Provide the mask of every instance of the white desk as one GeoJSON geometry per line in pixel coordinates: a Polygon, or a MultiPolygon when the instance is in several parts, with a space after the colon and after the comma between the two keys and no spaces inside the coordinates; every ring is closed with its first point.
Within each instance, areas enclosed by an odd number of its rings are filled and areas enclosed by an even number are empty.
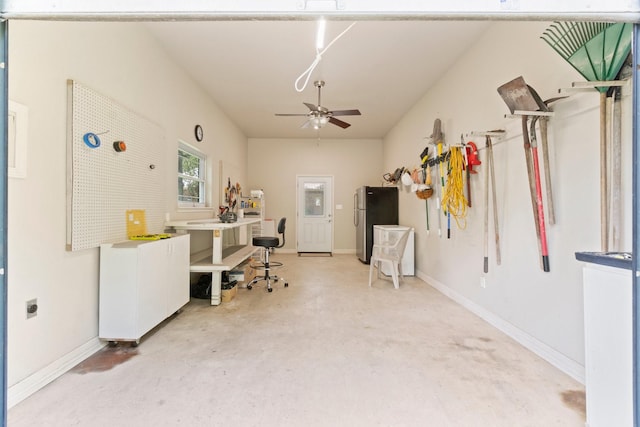
{"type": "Polygon", "coordinates": [[[184,232],[212,232],[212,247],[205,250],[190,254],[190,272],[212,273],[211,305],[219,305],[221,301],[221,277],[223,271],[229,271],[251,256],[257,250],[252,244],[252,225],[260,222],[260,219],[243,218],[234,223],[223,223],[216,219],[193,220],[187,221],[170,221],[165,223],[165,227],[184,232]],[[224,230],[229,230],[240,227],[240,245],[224,248],[222,235],[224,230]]]}

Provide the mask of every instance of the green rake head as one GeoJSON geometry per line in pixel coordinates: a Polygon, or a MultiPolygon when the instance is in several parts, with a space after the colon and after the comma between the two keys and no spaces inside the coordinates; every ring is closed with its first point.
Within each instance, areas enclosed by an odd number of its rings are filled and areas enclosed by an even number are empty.
{"type": "MultiPolygon", "coordinates": [[[[554,22],[540,37],[548,44],[564,59],[568,62],[588,81],[608,81],[615,80],[631,50],[632,34],[632,25],[628,23],[576,22],[554,22]]],[[[599,92],[605,92],[609,87],[598,87],[599,92]]]]}

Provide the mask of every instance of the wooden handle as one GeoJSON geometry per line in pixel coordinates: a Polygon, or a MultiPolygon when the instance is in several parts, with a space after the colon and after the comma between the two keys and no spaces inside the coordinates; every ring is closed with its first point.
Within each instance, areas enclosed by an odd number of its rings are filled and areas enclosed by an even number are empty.
{"type": "Polygon", "coordinates": [[[501,264],[501,258],[499,233],[498,214],[497,209],[496,186],[494,166],[494,162],[492,144],[490,137],[487,137],[487,143],[489,166],[491,181],[492,193],[494,230],[495,238],[496,260],[496,264],[499,265],[501,264]]]}
{"type": "Polygon", "coordinates": [[[545,180],[546,197],[547,201],[548,220],[551,225],[555,224],[555,211],[553,201],[549,154],[548,143],[548,117],[540,117],[540,129],[542,141],[541,140],[542,149],[543,165],[545,180]]]}
{"type": "Polygon", "coordinates": [[[609,226],[608,211],[608,177],[607,158],[606,115],[606,92],[600,92],[600,182],[601,204],[601,250],[604,252],[608,251],[608,230],[609,226]]]}

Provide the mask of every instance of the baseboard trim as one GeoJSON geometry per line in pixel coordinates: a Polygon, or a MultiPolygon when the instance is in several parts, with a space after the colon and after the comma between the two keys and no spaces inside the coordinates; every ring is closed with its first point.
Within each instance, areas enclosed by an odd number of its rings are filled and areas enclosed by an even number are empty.
{"type": "Polygon", "coordinates": [[[492,313],[435,279],[419,271],[416,271],[418,277],[443,294],[478,316],[525,347],[574,379],[584,385],[585,383],[585,367],[530,335],[508,322],[492,313]]]}
{"type": "MultiPolygon", "coordinates": [[[[330,253],[337,254],[356,254],[355,249],[335,249],[330,253]]],[[[277,248],[276,253],[289,254],[296,254],[299,252],[295,249],[278,249],[277,248]]],[[[323,252],[320,254],[327,254],[329,253],[323,252]]]]}
{"type": "Polygon", "coordinates": [[[11,408],[56,379],[93,354],[103,348],[106,345],[96,337],[40,370],[19,382],[9,387],[7,391],[7,407],[11,408]]]}

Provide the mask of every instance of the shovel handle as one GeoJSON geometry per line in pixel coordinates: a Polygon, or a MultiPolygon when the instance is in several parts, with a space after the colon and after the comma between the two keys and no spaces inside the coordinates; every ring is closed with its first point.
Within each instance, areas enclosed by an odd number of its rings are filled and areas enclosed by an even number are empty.
{"type": "Polygon", "coordinates": [[[545,179],[547,206],[549,221],[551,225],[555,224],[555,212],[553,200],[552,189],[549,154],[548,141],[548,121],[547,117],[541,117],[539,121],[540,125],[541,140],[544,174],[545,179]]]}

